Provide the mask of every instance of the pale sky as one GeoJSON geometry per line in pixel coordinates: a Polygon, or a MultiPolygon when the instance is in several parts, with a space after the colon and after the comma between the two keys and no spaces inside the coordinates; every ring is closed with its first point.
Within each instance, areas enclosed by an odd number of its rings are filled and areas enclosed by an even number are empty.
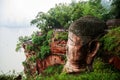
{"type": "MultiPolygon", "coordinates": [[[[41,12],[46,12],[51,8],[55,6],[55,4],[62,3],[69,3],[72,1],[70,0],[0,0],[0,26],[5,26],[9,27],[12,26],[16,26],[16,25],[21,27],[22,26],[29,26],[31,20],[34,19],[38,12],[43,11],[41,12]]],[[[79,0],[75,0],[77,1],[79,0]]]]}
{"type": "MultiPolygon", "coordinates": [[[[46,12],[51,8],[55,6],[55,4],[62,3],[69,3],[72,1],[70,0],[0,0],[0,28],[1,26],[12,27],[17,27],[15,26],[19,27],[23,26],[24,27],[30,26],[30,22],[33,18],[34,19],[38,12],[43,11],[41,12],[46,12]]],[[[82,1],[80,0],[75,0],[78,1],[82,1]]],[[[106,1],[108,1],[108,0],[104,0],[106,1]]],[[[87,0],[83,0],[85,1],[87,0]]],[[[105,1],[103,0],[101,0],[103,1],[105,1]]]]}

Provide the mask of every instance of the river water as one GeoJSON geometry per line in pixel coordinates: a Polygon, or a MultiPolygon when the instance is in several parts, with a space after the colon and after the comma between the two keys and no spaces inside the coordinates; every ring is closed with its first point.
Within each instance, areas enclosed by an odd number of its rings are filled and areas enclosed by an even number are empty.
{"type": "Polygon", "coordinates": [[[17,52],[15,51],[17,40],[18,42],[18,37],[21,36],[30,36],[32,33],[34,31],[39,30],[35,27],[28,27],[22,28],[24,27],[20,28],[12,28],[4,27],[0,27],[0,74],[9,74],[13,72],[14,71],[17,73],[24,71],[23,70],[22,62],[25,60],[25,56],[23,50],[19,51],[21,52],[17,52]]]}

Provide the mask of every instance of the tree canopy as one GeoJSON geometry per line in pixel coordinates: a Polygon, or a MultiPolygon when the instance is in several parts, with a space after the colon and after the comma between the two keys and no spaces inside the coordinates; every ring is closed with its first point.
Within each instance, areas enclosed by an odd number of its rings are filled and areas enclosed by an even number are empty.
{"type": "Polygon", "coordinates": [[[120,18],[120,0],[112,0],[111,8],[111,12],[110,13],[112,14],[112,18],[116,18],[116,19],[120,18]]]}
{"type": "Polygon", "coordinates": [[[95,0],[83,1],[75,2],[74,0],[69,4],[64,3],[56,4],[55,7],[50,9],[47,13],[41,12],[38,13],[35,19],[31,21],[31,24],[35,25],[43,31],[45,31],[45,32],[50,29],[53,28],[61,28],[68,29],[69,25],[75,20],[78,19],[83,16],[90,15],[94,16],[101,19],[106,20],[106,18],[109,18],[104,16],[108,15],[106,14],[108,13],[106,8],[103,7],[101,3],[101,0],[95,0]]]}

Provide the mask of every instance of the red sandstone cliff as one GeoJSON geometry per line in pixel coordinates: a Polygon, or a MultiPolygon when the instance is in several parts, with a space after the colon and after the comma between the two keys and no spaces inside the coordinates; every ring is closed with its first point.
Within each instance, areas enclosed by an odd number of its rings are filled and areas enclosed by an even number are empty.
{"type": "MultiPolygon", "coordinates": [[[[27,47],[28,46],[36,46],[31,42],[33,41],[28,41],[24,42],[22,46],[23,46],[25,55],[26,57],[26,61],[25,59],[24,63],[23,67],[24,65],[24,70],[25,74],[30,73],[30,75],[32,75],[36,73],[37,72],[39,74],[43,72],[47,67],[52,66],[58,64],[64,64],[65,62],[65,60],[61,57],[66,54],[66,47],[67,41],[65,40],[57,40],[55,39],[56,33],[59,34],[56,32],[60,32],[58,31],[54,31],[53,39],[52,37],[50,44],[49,42],[50,50],[50,55],[46,56],[46,58],[42,59],[38,59],[37,57],[35,62],[31,62],[30,59],[31,58],[34,56],[35,57],[37,56],[36,52],[32,50],[28,50],[27,47]]],[[[42,35],[37,35],[40,36],[42,35]]]]}
{"type": "Polygon", "coordinates": [[[66,54],[66,47],[67,41],[63,40],[61,41],[55,41],[50,43],[50,47],[51,51],[52,54],[56,54],[61,55],[62,53],[62,55],[66,54]]]}

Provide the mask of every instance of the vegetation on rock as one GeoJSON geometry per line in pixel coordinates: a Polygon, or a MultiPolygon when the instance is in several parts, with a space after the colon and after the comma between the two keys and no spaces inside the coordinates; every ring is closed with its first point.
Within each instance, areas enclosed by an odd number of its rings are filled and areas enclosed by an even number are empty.
{"type": "Polygon", "coordinates": [[[107,51],[110,53],[108,54],[116,55],[120,56],[120,27],[117,28],[116,28],[109,30],[109,32],[104,36],[100,39],[100,40],[103,45],[103,49],[101,50],[107,51]]]}

